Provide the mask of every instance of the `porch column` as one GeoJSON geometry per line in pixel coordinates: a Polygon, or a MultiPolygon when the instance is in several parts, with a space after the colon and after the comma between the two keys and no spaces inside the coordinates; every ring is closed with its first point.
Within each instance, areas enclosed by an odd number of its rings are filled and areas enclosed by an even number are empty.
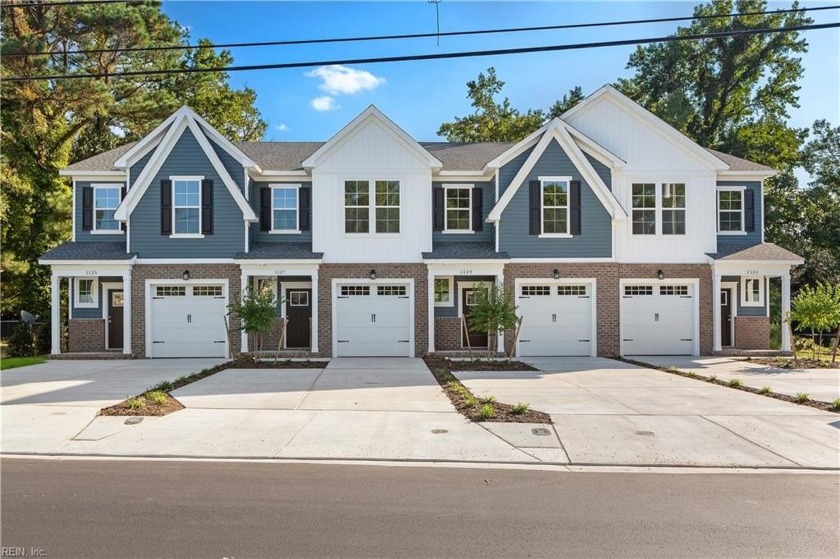
{"type": "MultiPolygon", "coordinates": [[[[250,277],[248,273],[243,270],[241,274],[240,293],[239,295],[240,299],[244,298],[250,277]]],[[[248,335],[243,329],[240,334],[241,338],[241,346],[240,353],[246,353],[249,351],[248,340],[248,335]]],[[[228,323],[228,327],[230,327],[230,320],[228,323]]]]}
{"type": "MultiPolygon", "coordinates": [[[[428,309],[428,322],[427,326],[428,332],[428,353],[435,353],[435,316],[434,311],[435,283],[435,275],[431,270],[428,273],[427,305],[428,309]]],[[[451,293],[450,296],[454,296],[451,293]]]]}
{"type": "Polygon", "coordinates": [[[791,303],[791,293],[790,274],[789,271],[781,276],[782,289],[781,294],[781,309],[782,313],[781,332],[781,350],[787,352],[791,351],[791,342],[789,326],[787,322],[790,311],[791,303]]]}
{"type": "Polygon", "coordinates": [[[720,298],[721,284],[721,274],[714,270],[713,277],[713,291],[712,295],[713,309],[713,351],[717,352],[722,351],[721,326],[721,302],[720,298]]]}
{"type": "MultiPolygon", "coordinates": [[[[497,353],[500,347],[504,353],[505,348],[504,343],[504,332],[498,332],[497,339],[497,353]]],[[[497,282],[503,291],[505,287],[504,282],[504,274],[502,269],[497,275],[497,282]]],[[[514,300],[515,302],[515,294],[513,294],[514,300]]]]}
{"type": "Polygon", "coordinates": [[[132,354],[131,332],[132,316],[132,295],[131,272],[130,269],[122,274],[123,288],[123,354],[132,354]]]}
{"type": "Polygon", "coordinates": [[[61,354],[60,347],[61,317],[60,312],[60,276],[54,272],[51,274],[51,354],[56,355],[61,354]]]}
{"type": "Polygon", "coordinates": [[[319,334],[319,316],[318,312],[319,292],[319,273],[317,268],[311,273],[312,293],[312,313],[311,334],[311,350],[314,354],[318,352],[319,334]]]}

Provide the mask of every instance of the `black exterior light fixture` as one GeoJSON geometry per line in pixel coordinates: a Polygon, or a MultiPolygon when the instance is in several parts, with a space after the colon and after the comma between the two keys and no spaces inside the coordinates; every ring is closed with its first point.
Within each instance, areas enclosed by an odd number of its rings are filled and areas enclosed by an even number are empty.
{"type": "Polygon", "coordinates": [[[662,269],[658,269],[660,270],[657,270],[656,277],[660,280],[664,280],[665,278],[665,274],[663,270],[662,269]]]}
{"type": "Polygon", "coordinates": [[[371,269],[369,275],[370,280],[376,280],[377,277],[375,269],[371,269]]]}
{"type": "Polygon", "coordinates": [[[553,271],[553,277],[556,281],[557,280],[560,278],[560,273],[558,269],[556,267],[553,271]]]}
{"type": "Polygon", "coordinates": [[[184,281],[189,281],[190,277],[190,273],[189,270],[184,270],[182,277],[184,281]]]}

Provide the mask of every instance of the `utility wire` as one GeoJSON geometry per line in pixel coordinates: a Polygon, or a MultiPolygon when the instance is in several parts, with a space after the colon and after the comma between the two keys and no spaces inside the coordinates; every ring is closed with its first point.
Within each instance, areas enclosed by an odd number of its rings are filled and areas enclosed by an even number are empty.
{"type": "Polygon", "coordinates": [[[840,27],[840,23],[805,25],[771,29],[747,29],[701,34],[595,42],[475,51],[384,57],[349,59],[220,67],[150,70],[113,73],[75,74],[0,78],[0,82],[23,82],[45,80],[102,78],[111,78],[196,73],[247,71],[315,67],[329,65],[371,64],[414,61],[465,58],[543,52],[552,52],[582,49],[698,40],[762,34],[773,34],[797,31],[807,31],[840,27]]]}
{"type": "Polygon", "coordinates": [[[17,8],[36,7],[71,6],[79,5],[123,3],[130,4],[143,4],[151,1],[149,0],[79,0],[71,1],[42,2],[25,2],[15,3],[7,2],[1,5],[0,8],[5,9],[17,8]]]}
{"type": "Polygon", "coordinates": [[[831,10],[840,9],[840,5],[833,5],[783,10],[691,16],[633,20],[625,20],[543,26],[457,31],[438,33],[427,33],[330,38],[253,42],[227,43],[204,45],[168,45],[130,48],[113,48],[24,53],[3,53],[7,57],[58,56],[81,54],[121,53],[209,48],[238,48],[355,42],[423,38],[447,36],[462,36],[542,31],[631,25],[685,21],[730,18],[745,16],[779,14],[797,12],[831,10]]]}

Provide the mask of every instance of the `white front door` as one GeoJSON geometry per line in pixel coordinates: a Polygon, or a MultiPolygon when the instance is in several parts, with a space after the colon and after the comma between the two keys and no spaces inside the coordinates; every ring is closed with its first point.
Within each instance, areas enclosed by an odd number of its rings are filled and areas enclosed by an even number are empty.
{"type": "Polygon", "coordinates": [[[695,340],[695,283],[679,284],[648,284],[627,282],[621,288],[621,329],[622,353],[626,355],[690,355],[694,352],[695,340]]]}
{"type": "Polygon", "coordinates": [[[150,285],[151,353],[149,357],[227,357],[227,342],[224,318],[227,307],[227,297],[224,285],[209,282],[205,284],[193,284],[150,285]]]}
{"type": "Polygon", "coordinates": [[[336,344],[335,356],[394,356],[407,357],[412,355],[413,343],[411,336],[412,298],[408,284],[348,284],[337,284],[334,313],[336,344]]]}
{"type": "Polygon", "coordinates": [[[522,320],[518,346],[518,356],[592,356],[593,342],[592,330],[593,322],[593,301],[591,284],[548,282],[518,285],[517,297],[518,313],[522,320]]]}

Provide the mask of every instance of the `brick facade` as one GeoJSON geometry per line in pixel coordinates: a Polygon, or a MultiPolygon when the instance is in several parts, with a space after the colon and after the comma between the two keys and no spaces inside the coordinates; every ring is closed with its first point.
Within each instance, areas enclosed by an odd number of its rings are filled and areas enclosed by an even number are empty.
{"type": "Polygon", "coordinates": [[[103,352],[106,350],[105,345],[105,319],[70,319],[68,325],[69,335],[68,346],[70,352],[88,353],[93,352],[103,352]]]}
{"type": "Polygon", "coordinates": [[[428,274],[426,265],[421,263],[391,264],[375,263],[377,264],[322,264],[319,269],[318,302],[318,326],[319,338],[318,347],[320,356],[332,356],[332,279],[352,278],[367,279],[372,268],[376,270],[377,282],[387,283],[389,279],[414,279],[414,288],[415,356],[423,356],[428,350],[428,274]]]}
{"type": "Polygon", "coordinates": [[[747,350],[762,349],[767,349],[770,345],[770,318],[765,316],[738,316],[734,317],[735,323],[735,348],[747,350]]]}
{"type": "Polygon", "coordinates": [[[462,349],[462,333],[463,329],[462,322],[460,317],[437,317],[435,320],[435,351],[458,351],[462,349]]]}
{"type": "MultiPolygon", "coordinates": [[[[146,323],[145,308],[146,286],[146,280],[171,280],[176,284],[181,281],[184,270],[189,270],[191,280],[228,280],[228,301],[240,294],[241,268],[234,264],[138,264],[132,267],[131,308],[131,345],[132,353],[136,358],[146,357],[145,343],[146,323]]],[[[241,346],[241,337],[238,329],[239,321],[235,319],[229,322],[230,349],[233,354],[238,354],[241,346]]]]}

